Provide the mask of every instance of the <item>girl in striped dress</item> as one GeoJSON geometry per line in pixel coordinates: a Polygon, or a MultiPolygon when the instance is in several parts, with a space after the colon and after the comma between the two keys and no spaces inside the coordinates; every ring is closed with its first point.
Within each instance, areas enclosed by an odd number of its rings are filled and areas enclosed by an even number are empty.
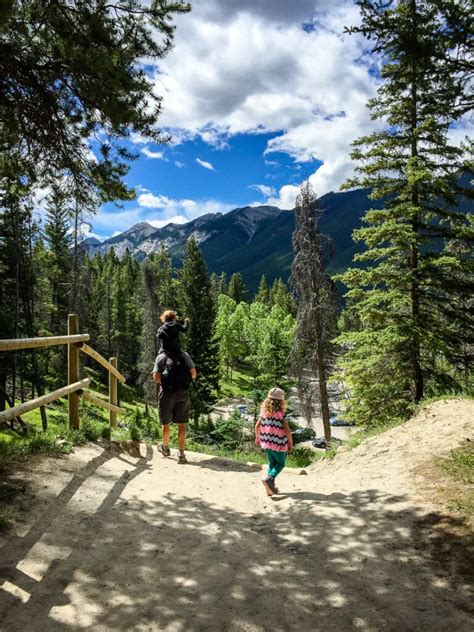
{"type": "Polygon", "coordinates": [[[287,406],[283,390],[277,387],[270,389],[267,397],[262,405],[260,415],[255,428],[255,443],[264,450],[268,459],[268,474],[262,481],[269,496],[279,492],[275,485],[275,478],[284,469],[287,453],[293,449],[292,437],[285,413],[287,406]]]}

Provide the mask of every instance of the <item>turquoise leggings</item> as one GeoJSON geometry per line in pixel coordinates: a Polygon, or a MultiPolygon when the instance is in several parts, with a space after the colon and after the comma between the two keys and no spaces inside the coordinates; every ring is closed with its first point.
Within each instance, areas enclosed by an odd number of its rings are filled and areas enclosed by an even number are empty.
{"type": "Polygon", "coordinates": [[[269,462],[268,469],[268,475],[274,478],[282,471],[285,466],[287,452],[271,450],[270,448],[265,450],[269,462]]]}

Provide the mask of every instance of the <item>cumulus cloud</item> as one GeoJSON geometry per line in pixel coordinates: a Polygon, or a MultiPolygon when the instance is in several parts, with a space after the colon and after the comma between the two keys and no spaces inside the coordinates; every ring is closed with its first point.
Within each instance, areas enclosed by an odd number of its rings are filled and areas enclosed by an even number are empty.
{"type": "Polygon", "coordinates": [[[140,151],[148,158],[151,159],[163,159],[164,155],[161,151],[155,152],[157,151],[151,151],[147,146],[140,151]]]}
{"type": "Polygon", "coordinates": [[[88,223],[84,223],[79,227],[79,231],[80,237],[83,240],[90,238],[94,238],[100,241],[104,241],[104,237],[102,237],[94,232],[92,226],[88,223]]]}
{"type": "Polygon", "coordinates": [[[263,196],[268,197],[275,195],[276,192],[274,188],[270,186],[259,184],[253,184],[255,185],[250,185],[249,189],[250,188],[260,192],[263,196]]]}
{"type": "Polygon", "coordinates": [[[215,171],[215,169],[213,165],[210,162],[202,160],[203,159],[197,158],[196,157],[196,161],[199,165],[208,170],[215,171]]]}
{"type": "Polygon", "coordinates": [[[165,99],[160,125],[176,132],[177,141],[197,137],[214,147],[225,147],[230,137],[242,133],[278,132],[267,148],[268,161],[273,152],[284,152],[301,162],[316,159],[324,164],[317,183],[320,194],[339,187],[354,169],[348,157],[352,140],[374,128],[365,105],[377,88],[376,73],[370,72],[377,60],[367,54],[366,41],[359,35],[343,35],[344,26],[360,22],[358,9],[350,0],[275,0],[270,3],[266,0],[204,0],[194,6],[193,15],[179,16],[174,50],[161,64],[155,76],[156,89],[165,99]]]}

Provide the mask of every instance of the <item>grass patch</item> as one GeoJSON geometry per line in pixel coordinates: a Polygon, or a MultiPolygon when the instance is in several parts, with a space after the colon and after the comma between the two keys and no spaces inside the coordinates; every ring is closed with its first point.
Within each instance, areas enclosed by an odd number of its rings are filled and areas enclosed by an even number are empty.
{"type": "Polygon", "coordinates": [[[447,501],[448,507],[465,518],[472,520],[474,517],[474,442],[470,441],[465,441],[459,448],[452,450],[447,457],[435,459],[435,463],[442,472],[451,478],[452,484],[449,488],[448,493],[449,497],[447,501]]]}
{"type": "Polygon", "coordinates": [[[223,373],[220,383],[220,396],[232,398],[246,396],[244,397],[249,397],[256,388],[256,379],[259,373],[254,370],[243,368],[232,370],[232,378],[223,373]]]}

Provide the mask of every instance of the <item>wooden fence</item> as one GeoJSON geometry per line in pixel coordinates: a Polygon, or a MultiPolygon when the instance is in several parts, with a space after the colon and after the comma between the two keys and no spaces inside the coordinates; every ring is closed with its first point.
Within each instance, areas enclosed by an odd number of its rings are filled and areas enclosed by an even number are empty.
{"type": "Polygon", "coordinates": [[[25,413],[64,397],[68,396],[68,418],[70,428],[76,429],[80,427],[79,412],[79,406],[81,397],[109,411],[110,426],[116,426],[117,414],[125,414],[125,409],[118,406],[118,382],[125,383],[125,377],[117,370],[117,358],[113,357],[108,361],[100,354],[85,343],[90,339],[89,334],[79,334],[79,317],[75,314],[69,314],[68,319],[68,335],[62,336],[41,337],[26,339],[14,339],[0,340],[0,352],[64,345],[68,345],[68,370],[67,385],[50,393],[41,396],[0,412],[0,423],[7,422],[25,413]],[[80,355],[81,351],[86,354],[108,370],[109,376],[109,397],[107,402],[86,389],[90,384],[90,378],[80,379],[80,355]]]}

